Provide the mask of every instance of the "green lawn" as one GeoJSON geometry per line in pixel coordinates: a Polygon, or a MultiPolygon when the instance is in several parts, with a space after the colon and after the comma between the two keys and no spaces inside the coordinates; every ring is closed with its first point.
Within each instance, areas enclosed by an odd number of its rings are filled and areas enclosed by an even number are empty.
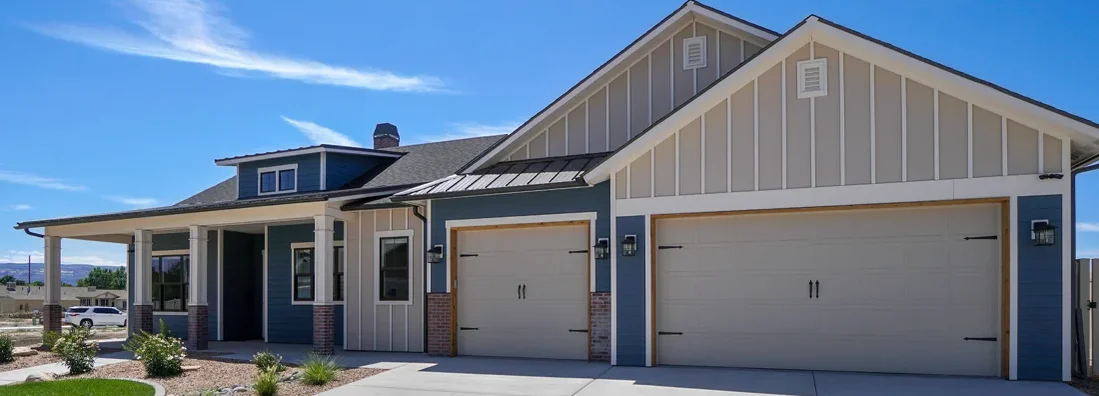
{"type": "Polygon", "coordinates": [[[14,385],[0,386],[0,396],[40,396],[55,395],[78,396],[151,396],[155,394],[154,388],[148,385],[131,381],[108,379],[73,379],[44,382],[25,383],[14,385]]]}

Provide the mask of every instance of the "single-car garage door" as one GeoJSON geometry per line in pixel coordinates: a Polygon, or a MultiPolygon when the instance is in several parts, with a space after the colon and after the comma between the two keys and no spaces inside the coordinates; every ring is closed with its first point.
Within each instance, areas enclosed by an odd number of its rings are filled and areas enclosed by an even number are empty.
{"type": "Polygon", "coordinates": [[[458,300],[458,354],[465,355],[567,359],[587,359],[588,303],[588,227],[584,225],[460,231],[457,236],[459,257],[457,262],[458,300]]]}
{"type": "Polygon", "coordinates": [[[999,204],[673,218],[657,220],[656,287],[656,358],[659,364],[999,376],[1000,244],[999,204]]]}

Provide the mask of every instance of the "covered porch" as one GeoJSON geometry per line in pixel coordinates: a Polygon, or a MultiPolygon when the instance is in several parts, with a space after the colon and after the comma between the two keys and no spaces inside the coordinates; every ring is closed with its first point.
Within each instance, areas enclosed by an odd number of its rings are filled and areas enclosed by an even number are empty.
{"type": "Polygon", "coordinates": [[[103,219],[65,219],[44,225],[42,236],[45,249],[45,290],[43,306],[44,331],[60,331],[62,327],[61,286],[60,280],[62,248],[65,239],[79,239],[127,245],[127,290],[129,303],[128,322],[131,334],[140,330],[158,332],[162,323],[175,336],[185,339],[190,350],[208,350],[212,341],[265,341],[304,344],[316,353],[331,354],[342,341],[342,275],[345,260],[338,258],[343,237],[343,213],[336,202],[315,200],[250,206],[232,205],[222,208],[173,207],[99,216],[103,219]]]}

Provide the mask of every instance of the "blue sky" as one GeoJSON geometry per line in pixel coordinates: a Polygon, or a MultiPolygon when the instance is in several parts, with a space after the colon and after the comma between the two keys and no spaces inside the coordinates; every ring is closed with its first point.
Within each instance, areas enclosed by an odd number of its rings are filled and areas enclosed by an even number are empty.
{"type": "MultiPolygon", "coordinates": [[[[0,226],[21,221],[169,205],[232,175],[233,169],[213,166],[214,158],[313,144],[317,141],[369,144],[373,124],[390,121],[400,128],[404,144],[511,131],[682,3],[678,1],[418,1],[409,2],[344,0],[313,2],[158,0],[19,2],[6,5],[0,24],[0,174],[0,226]]],[[[1094,84],[1080,83],[1099,63],[1099,35],[1090,19],[1099,14],[1099,3],[1091,1],[924,1],[884,6],[878,1],[781,1],[713,0],[705,3],[782,33],[813,13],[1087,118],[1099,121],[1099,102],[1093,98],[1094,84]]],[[[1079,200],[1080,253],[1099,257],[1099,171],[1079,177],[1079,200]]],[[[124,264],[125,248],[119,245],[66,240],[64,263],[124,264]]],[[[0,227],[0,261],[41,261],[41,240],[0,227]]]]}

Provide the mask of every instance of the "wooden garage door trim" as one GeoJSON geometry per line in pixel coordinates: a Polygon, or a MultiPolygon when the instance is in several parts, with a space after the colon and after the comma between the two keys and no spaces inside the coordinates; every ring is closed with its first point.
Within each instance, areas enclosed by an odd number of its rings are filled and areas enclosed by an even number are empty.
{"type": "Polygon", "coordinates": [[[991,198],[895,203],[831,206],[753,210],[667,214],[655,214],[650,216],[649,232],[649,254],[651,258],[650,275],[650,334],[652,357],[652,365],[657,365],[658,360],[656,343],[657,339],[656,311],[657,301],[657,246],[656,239],[657,221],[662,219],[762,214],[796,213],[853,210],[970,205],[995,203],[1000,205],[1001,285],[1001,294],[1000,369],[1000,376],[1008,379],[1010,372],[1010,245],[1010,198],[1006,197],[991,198]]]}
{"type": "MultiPolygon", "coordinates": [[[[520,229],[542,227],[577,226],[583,226],[586,234],[586,240],[591,241],[591,228],[592,222],[588,220],[575,220],[570,221],[523,223],[476,226],[456,227],[450,228],[449,269],[451,286],[451,304],[450,308],[451,318],[451,327],[450,331],[451,337],[450,356],[457,356],[458,346],[458,302],[460,286],[456,284],[458,273],[457,263],[458,253],[458,232],[506,229],[520,229]]],[[[591,352],[591,293],[585,293],[587,302],[587,342],[588,357],[590,360],[591,352]]],[[[589,267],[588,272],[592,270],[591,250],[589,247],[587,262],[589,267]]],[[[591,289],[591,276],[586,276],[586,291],[591,289]]]]}

